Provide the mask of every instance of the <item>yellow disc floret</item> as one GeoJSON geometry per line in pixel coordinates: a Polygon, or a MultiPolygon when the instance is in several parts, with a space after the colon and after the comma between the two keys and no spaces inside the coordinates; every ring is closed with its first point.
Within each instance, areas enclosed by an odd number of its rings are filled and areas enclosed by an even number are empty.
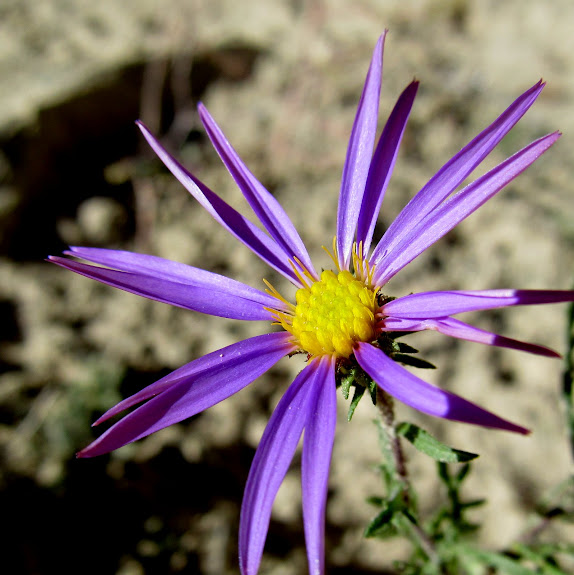
{"type": "Polygon", "coordinates": [[[293,334],[302,349],[312,356],[331,354],[347,358],[352,354],[355,343],[361,341],[371,341],[375,336],[376,293],[347,271],[341,271],[336,274],[331,271],[323,271],[320,280],[300,289],[296,293],[296,307],[289,326],[283,323],[285,328],[293,334]]]}

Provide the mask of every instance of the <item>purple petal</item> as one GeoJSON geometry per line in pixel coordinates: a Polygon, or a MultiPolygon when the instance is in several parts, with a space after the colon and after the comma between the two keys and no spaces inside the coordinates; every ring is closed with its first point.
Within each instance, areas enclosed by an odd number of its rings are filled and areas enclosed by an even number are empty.
{"type": "Polygon", "coordinates": [[[193,363],[186,366],[193,374],[177,381],[167,388],[163,387],[157,382],[153,391],[158,395],[126,416],[114,425],[95,441],[79,453],[77,457],[89,457],[104,454],[199,413],[232,395],[246,386],[269,369],[292,349],[292,345],[273,333],[274,337],[264,336],[255,337],[224,349],[209,356],[201,371],[194,373],[193,363]]]}
{"type": "Polygon", "coordinates": [[[315,396],[312,392],[321,381],[322,370],[318,361],[314,359],[297,377],[283,396],[272,415],[263,435],[253,460],[246,486],[241,510],[239,540],[241,575],[255,575],[258,570],[269,525],[273,501],[289,467],[305,425],[315,405],[313,400],[315,396]]]}
{"type": "Polygon", "coordinates": [[[396,331],[413,331],[434,330],[451,337],[498,347],[503,347],[549,357],[560,358],[560,354],[546,347],[509,338],[471,326],[453,318],[445,318],[420,320],[385,318],[383,331],[387,332],[396,331]]]}
{"type": "Polygon", "coordinates": [[[418,82],[414,81],[405,89],[399,98],[384,128],[370,165],[370,169],[359,215],[357,231],[357,244],[363,242],[363,253],[368,255],[374,230],[386,189],[390,180],[406,125],[418,88],[418,82]]]}
{"type": "Polygon", "coordinates": [[[574,301],[574,291],[566,290],[521,290],[501,289],[499,290],[423,292],[399,298],[384,305],[381,309],[383,315],[397,318],[418,319],[441,318],[460,313],[471,311],[491,309],[519,305],[533,305],[569,302],[574,301]]]}
{"type": "Polygon", "coordinates": [[[288,216],[279,203],[255,177],[243,162],[207,110],[201,102],[198,106],[198,111],[207,133],[214,147],[256,215],[271,236],[283,250],[289,259],[297,258],[314,277],[318,278],[306,249],[300,237],[288,216]]]}
{"type": "Polygon", "coordinates": [[[336,399],[335,362],[330,356],[323,356],[317,369],[317,377],[314,383],[314,393],[315,399],[314,408],[309,413],[305,429],[302,459],[302,480],[303,510],[306,544],[310,575],[320,575],[324,573],[324,546],[325,512],[329,471],[336,424],[336,399]]]}
{"type": "Polygon", "coordinates": [[[260,304],[264,306],[287,311],[288,307],[280,301],[266,293],[224,276],[155,256],[123,251],[95,248],[71,247],[65,254],[122,271],[138,273],[197,287],[229,293],[260,304]]]}
{"type": "Polygon", "coordinates": [[[504,113],[445,164],[404,208],[390,226],[372,254],[370,264],[377,264],[394,248],[413,227],[421,222],[431,211],[448,197],[484,159],[521,118],[534,102],[545,85],[540,81],[514,101],[504,113]]]}
{"type": "Polygon", "coordinates": [[[350,261],[357,223],[367,180],[376,136],[382,69],[383,48],[386,30],[379,39],[375,48],[358,107],[348,146],[345,164],[343,170],[337,217],[337,249],[340,269],[347,269],[350,261]]]}
{"type": "Polygon", "coordinates": [[[497,193],[529,166],[542,154],[550,148],[560,136],[560,133],[552,133],[532,143],[457,193],[435,209],[428,217],[415,226],[410,228],[407,234],[381,262],[374,274],[373,282],[378,285],[383,285],[400,270],[435,242],[442,237],[497,193]]]}
{"type": "Polygon", "coordinates": [[[141,122],[136,122],[151,147],[165,165],[180,182],[210,214],[213,218],[269,265],[298,286],[302,287],[300,282],[294,273],[289,262],[293,254],[288,254],[274,241],[257,227],[222,200],[199,180],[190,173],[168,153],[141,122]]]}
{"type": "Polygon", "coordinates": [[[218,370],[229,363],[237,362],[246,354],[251,354],[253,349],[263,349],[270,353],[274,350],[285,355],[295,350],[296,346],[290,343],[291,334],[284,332],[276,332],[247,339],[210,353],[195,360],[185,365],[115,405],[100,417],[93,425],[98,425],[129,408],[153,397],[158,395],[167,389],[185,380],[189,384],[201,375],[213,369],[218,370]]]}
{"type": "Polygon", "coordinates": [[[525,434],[529,434],[529,430],[503,419],[492,413],[452,393],[437,388],[413,375],[377,348],[369,344],[360,343],[355,351],[355,356],[362,369],[385,391],[400,401],[424,413],[446,419],[525,434]]]}
{"type": "Polygon", "coordinates": [[[261,303],[249,300],[234,292],[231,286],[222,281],[217,287],[206,285],[195,285],[185,284],[143,274],[119,271],[89,265],[55,256],[49,256],[49,261],[84,276],[125,291],[164,303],[215,316],[235,319],[250,320],[273,320],[271,312],[265,309],[261,303]]]}

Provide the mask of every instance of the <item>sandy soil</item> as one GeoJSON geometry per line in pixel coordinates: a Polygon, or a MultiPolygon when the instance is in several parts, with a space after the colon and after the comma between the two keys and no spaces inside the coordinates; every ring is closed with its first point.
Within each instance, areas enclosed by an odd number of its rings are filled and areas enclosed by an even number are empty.
{"type": "MultiPolygon", "coordinates": [[[[2,475],[0,499],[6,521],[13,527],[7,548],[15,573],[85,573],[199,573],[213,575],[238,573],[236,556],[238,511],[250,461],[273,406],[303,363],[287,359],[247,389],[205,413],[93,462],[72,457],[96,435],[89,423],[118,400],[202,354],[268,328],[205,317],[106,288],[42,262],[72,243],[142,251],[216,271],[260,288],[263,276],[289,293],[289,288],[214,223],[147,151],[132,122],[141,116],[203,181],[238,209],[246,205],[210,147],[193,108],[201,98],[245,161],[286,208],[319,266],[329,263],[320,246],[331,245],[342,164],[356,106],[374,43],[384,28],[388,28],[381,106],[383,122],[402,88],[415,77],[422,82],[380,220],[382,230],[436,170],[540,76],[549,83],[533,109],[491,155],[480,173],[541,135],[559,129],[565,135],[549,154],[397,277],[388,288],[395,295],[432,289],[535,288],[564,289],[571,287],[574,250],[571,143],[574,132],[574,64],[573,5],[566,1],[350,1],[113,1],[4,1],[0,26],[0,365],[2,475]]],[[[400,405],[399,417],[415,421],[458,448],[480,453],[467,492],[491,502],[475,515],[485,526],[479,540],[490,548],[502,548],[522,531],[537,501],[572,470],[560,397],[562,362],[422,334],[413,341],[439,369],[427,378],[534,430],[527,438],[432,420],[400,405]]],[[[406,552],[402,544],[361,540],[361,531],[374,512],[364,498],[380,491],[373,407],[364,400],[350,425],[345,420],[346,405],[341,398],[327,515],[327,560],[331,573],[380,573],[406,552]]],[[[262,572],[283,575],[306,573],[300,506],[299,467],[296,461],[278,495],[262,572]]],[[[565,351],[566,307],[554,306],[468,316],[477,326],[565,351]]],[[[421,491],[421,508],[430,510],[440,496],[431,463],[409,449],[412,479],[421,491]]]]}

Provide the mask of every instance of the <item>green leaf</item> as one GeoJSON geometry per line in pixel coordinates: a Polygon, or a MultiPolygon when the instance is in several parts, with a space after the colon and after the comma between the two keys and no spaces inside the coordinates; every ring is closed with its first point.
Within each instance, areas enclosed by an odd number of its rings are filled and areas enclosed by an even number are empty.
{"type": "Polygon", "coordinates": [[[467,509],[484,505],[486,503],[486,499],[475,499],[477,500],[473,500],[466,502],[460,502],[460,508],[463,509],[467,509]]]}
{"type": "Polygon", "coordinates": [[[470,465],[467,464],[460,469],[456,476],[455,481],[456,485],[460,485],[464,480],[470,472],[470,465]]]}
{"type": "Polygon", "coordinates": [[[568,351],[565,357],[565,371],[563,376],[562,395],[566,410],[567,423],[569,434],[571,455],[574,457],[574,303],[569,307],[568,314],[568,332],[567,336],[568,346],[568,351]]]}
{"type": "Polygon", "coordinates": [[[366,498],[366,502],[372,505],[377,507],[381,507],[385,505],[386,500],[383,498],[379,496],[370,496],[366,498]]]}
{"type": "Polygon", "coordinates": [[[436,369],[435,365],[423,359],[410,355],[399,353],[395,353],[391,355],[393,360],[416,368],[429,369],[436,369]]]}
{"type": "Polygon", "coordinates": [[[364,532],[364,537],[368,538],[375,537],[383,537],[397,534],[396,525],[393,524],[393,519],[398,515],[402,515],[405,505],[401,492],[398,492],[394,497],[382,501],[383,508],[379,513],[367,526],[364,532]]]}
{"type": "Polygon", "coordinates": [[[548,554],[544,554],[538,549],[534,547],[530,547],[521,543],[517,543],[512,546],[512,551],[515,552],[524,558],[536,564],[539,568],[539,572],[545,575],[568,575],[567,573],[553,563],[548,561],[548,554]]]}
{"type": "Polygon", "coordinates": [[[500,553],[480,550],[464,547],[464,554],[472,557],[484,565],[498,570],[506,575],[535,575],[539,574],[539,571],[530,569],[524,566],[516,560],[500,553]]]}
{"type": "Polygon", "coordinates": [[[479,455],[452,448],[442,443],[425,431],[414,424],[403,422],[397,426],[396,431],[398,435],[402,436],[415,446],[414,447],[437,461],[445,463],[458,463],[470,461],[478,457],[479,455]]]}
{"type": "Polygon", "coordinates": [[[364,532],[364,538],[370,538],[382,535],[385,535],[389,532],[393,532],[394,528],[391,522],[396,511],[391,507],[386,507],[368,524],[364,532]]]}

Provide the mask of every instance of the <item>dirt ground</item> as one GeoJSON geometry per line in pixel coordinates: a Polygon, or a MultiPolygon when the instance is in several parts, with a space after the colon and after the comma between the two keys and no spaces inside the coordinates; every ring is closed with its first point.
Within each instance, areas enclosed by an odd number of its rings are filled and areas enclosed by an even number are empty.
{"type": "MultiPolygon", "coordinates": [[[[262,289],[264,276],[292,296],[287,285],[217,225],[151,155],[133,123],[140,116],[198,177],[235,207],[248,213],[238,190],[211,148],[194,109],[203,100],[247,164],[289,212],[318,267],[330,265],[321,245],[330,245],[335,231],[336,203],[348,138],[373,46],[387,27],[381,105],[381,126],[402,89],[415,77],[422,82],[380,218],[380,233],[437,169],[541,76],[548,84],[536,104],[476,173],[481,173],[543,134],[560,129],[564,135],[554,148],[511,185],[390,282],[391,295],[438,289],[534,288],[567,289],[573,285],[574,227],[572,142],[574,138],[574,6],[570,1],[359,0],[290,1],[174,0],[100,0],[3,0],[0,4],[0,386],[1,509],[10,530],[3,555],[13,574],[71,573],[135,575],[161,573],[236,574],[238,514],[243,488],[256,446],[275,403],[303,364],[298,357],[283,361],[244,391],[193,419],[95,460],[76,460],[73,455],[100,432],[89,425],[115,402],[202,354],[266,330],[267,326],[212,318],[144,300],[77,276],[42,261],[71,245],[90,245],[150,253],[215,271],[262,289]]],[[[547,490],[573,472],[559,390],[564,366],[560,361],[451,340],[430,332],[411,340],[438,369],[426,378],[533,430],[532,436],[522,437],[431,419],[399,405],[399,417],[419,424],[456,447],[481,454],[467,487],[469,496],[489,498],[489,505],[476,511],[482,545],[500,550],[526,529],[528,517],[547,490]]],[[[364,400],[351,423],[345,422],[346,405],[341,396],[327,513],[327,562],[329,574],[392,572],[392,562],[406,555],[403,544],[361,539],[362,530],[374,513],[365,497],[380,493],[374,407],[364,400]]],[[[299,464],[295,462],[278,494],[261,573],[298,575],[306,572],[300,503],[299,464]]],[[[479,327],[566,351],[566,306],[546,306],[467,315],[479,327]]],[[[432,463],[408,448],[409,466],[423,510],[431,510],[441,496],[432,463]]],[[[574,532],[549,530],[548,537],[574,537],[574,532]]]]}

